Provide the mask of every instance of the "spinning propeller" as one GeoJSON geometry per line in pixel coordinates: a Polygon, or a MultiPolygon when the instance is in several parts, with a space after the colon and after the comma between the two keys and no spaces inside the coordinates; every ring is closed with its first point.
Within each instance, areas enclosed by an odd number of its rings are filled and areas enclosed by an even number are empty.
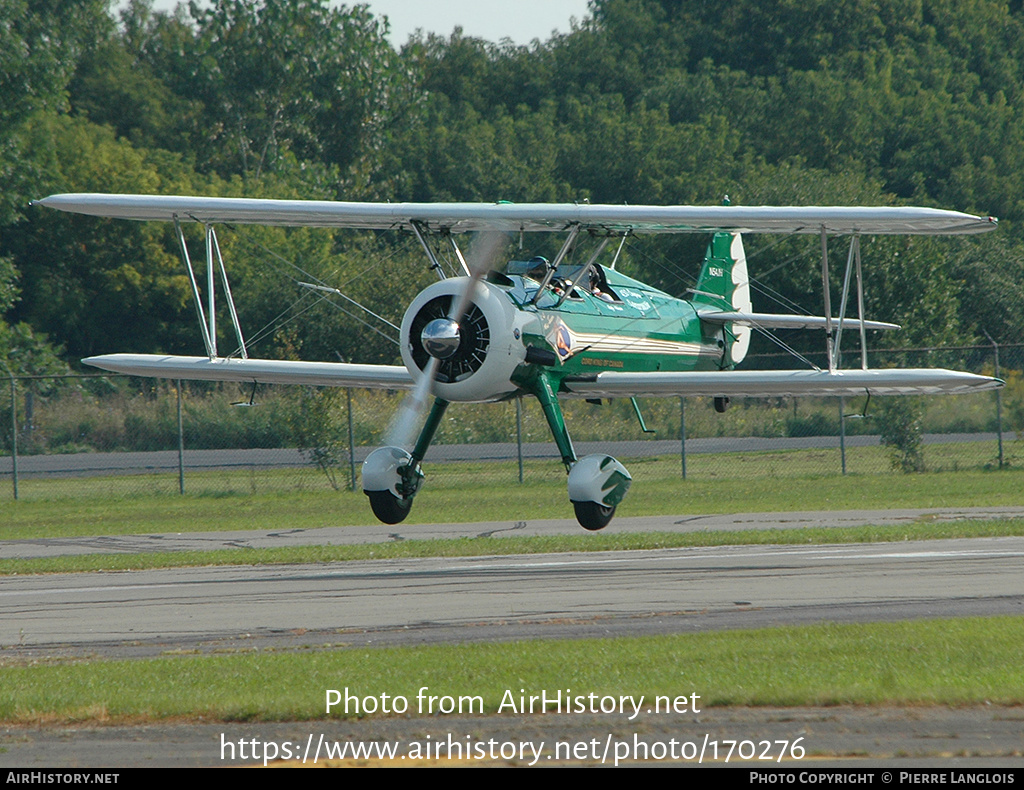
{"type": "Polygon", "coordinates": [[[388,445],[406,448],[412,446],[437,382],[453,382],[476,371],[481,365],[486,354],[490,337],[490,329],[482,312],[472,303],[477,284],[487,273],[506,243],[505,234],[498,232],[481,232],[475,234],[468,258],[469,277],[461,278],[462,288],[455,294],[436,297],[421,308],[412,321],[408,340],[412,348],[413,359],[422,372],[416,384],[403,401],[387,437],[388,445]]]}
{"type": "Polygon", "coordinates": [[[423,418],[438,381],[451,382],[473,374],[482,364],[489,348],[489,332],[485,317],[473,300],[479,281],[488,271],[494,258],[504,246],[504,233],[485,232],[476,235],[470,253],[469,276],[451,280],[453,289],[420,305],[414,300],[403,322],[403,357],[411,374],[421,373],[414,387],[403,401],[388,433],[387,445],[372,452],[363,463],[363,488],[378,519],[387,524],[399,523],[408,515],[413,499],[423,480],[420,463],[447,407],[447,400],[437,398],[426,422],[423,418]]]}

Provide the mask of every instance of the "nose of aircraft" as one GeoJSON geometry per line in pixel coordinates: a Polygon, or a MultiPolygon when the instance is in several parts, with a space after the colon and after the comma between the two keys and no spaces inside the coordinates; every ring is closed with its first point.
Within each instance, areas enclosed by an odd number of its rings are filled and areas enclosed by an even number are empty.
{"type": "Polygon", "coordinates": [[[424,349],[429,355],[438,359],[446,359],[452,356],[458,349],[460,342],[460,333],[458,323],[449,317],[433,319],[422,330],[421,339],[424,349]]]}

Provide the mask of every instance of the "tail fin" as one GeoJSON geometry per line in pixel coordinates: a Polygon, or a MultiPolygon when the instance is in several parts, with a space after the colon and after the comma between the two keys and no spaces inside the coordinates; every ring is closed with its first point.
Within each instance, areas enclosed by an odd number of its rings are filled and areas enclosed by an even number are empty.
{"type": "MultiPolygon", "coordinates": [[[[704,262],[691,301],[696,304],[711,306],[721,310],[752,313],[752,307],[747,266],[741,235],[721,232],[714,235],[708,246],[704,262]]],[[[750,342],[750,327],[732,325],[726,325],[727,351],[725,363],[738,364],[746,356],[750,342]]]]}

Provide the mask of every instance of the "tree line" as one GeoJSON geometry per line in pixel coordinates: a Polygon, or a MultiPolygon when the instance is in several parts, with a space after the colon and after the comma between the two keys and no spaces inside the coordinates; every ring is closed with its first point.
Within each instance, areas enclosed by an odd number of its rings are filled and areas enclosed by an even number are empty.
{"type": "MultiPolygon", "coordinates": [[[[5,0],[0,11],[0,357],[15,374],[55,371],[85,355],[115,351],[199,353],[189,286],[170,226],[70,216],[27,206],[31,199],[73,191],[390,201],[479,201],[689,204],[804,205],[932,205],[1000,217],[998,232],[970,239],[872,239],[864,242],[869,316],[906,325],[888,345],[967,345],[989,335],[1004,344],[1024,338],[1024,202],[1024,11],[1017,0],[740,0],[729,4],[667,0],[592,0],[589,14],[569,32],[523,46],[463,36],[415,35],[397,49],[388,42],[386,21],[362,6],[336,6],[324,0],[222,0],[158,13],[148,0],[133,0],[117,12],[108,0],[5,0]]],[[[322,280],[398,323],[405,305],[430,278],[416,243],[400,234],[250,227],[218,229],[241,316],[258,356],[393,362],[399,355],[392,331],[347,304],[297,286],[296,281],[322,280]]],[[[768,311],[822,310],[815,241],[753,236],[746,242],[753,277],[766,273],[755,306],[768,311]]],[[[706,239],[678,237],[629,242],[620,265],[629,273],[678,295],[693,283],[706,239]]],[[[532,252],[549,253],[555,239],[528,239],[532,252]]]]}

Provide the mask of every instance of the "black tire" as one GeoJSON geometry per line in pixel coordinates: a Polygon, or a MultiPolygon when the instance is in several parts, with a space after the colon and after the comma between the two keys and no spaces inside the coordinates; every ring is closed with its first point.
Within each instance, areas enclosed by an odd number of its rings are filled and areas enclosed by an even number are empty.
{"type": "Polygon", "coordinates": [[[373,513],[378,520],[386,524],[396,524],[402,522],[411,511],[412,499],[399,499],[389,491],[366,491],[373,513]]]}
{"type": "Polygon", "coordinates": [[[605,506],[594,502],[586,501],[584,502],[573,502],[576,517],[581,526],[585,529],[591,531],[601,530],[610,523],[617,508],[605,506]]]}

